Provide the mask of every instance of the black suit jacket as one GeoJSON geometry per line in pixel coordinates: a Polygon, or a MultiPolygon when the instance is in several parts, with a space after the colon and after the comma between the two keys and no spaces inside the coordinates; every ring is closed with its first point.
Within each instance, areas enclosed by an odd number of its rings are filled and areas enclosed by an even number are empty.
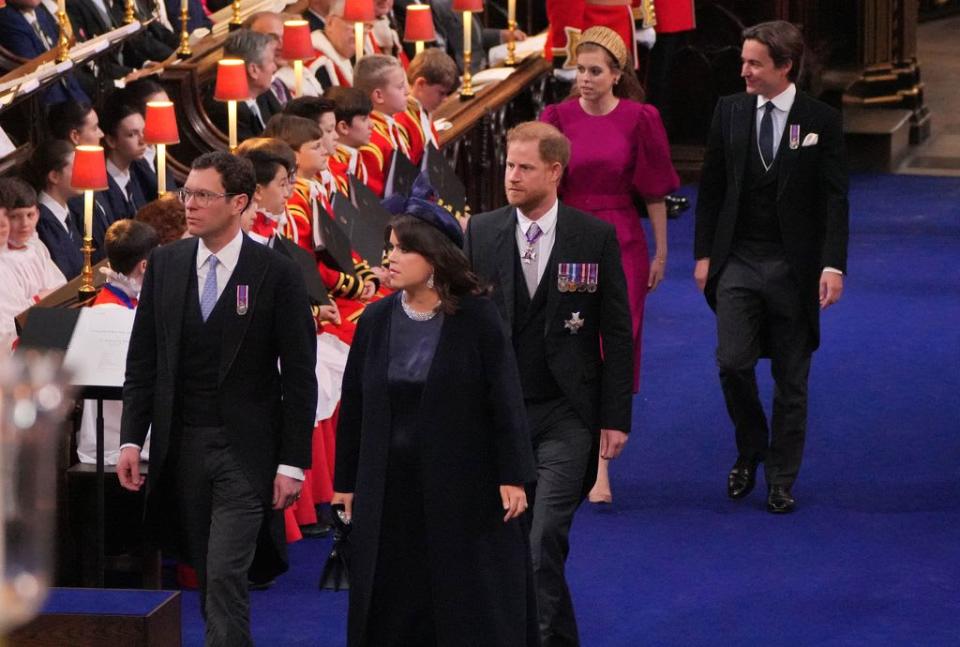
{"type": "MultiPolygon", "coordinates": [[[[134,68],[140,68],[148,61],[161,62],[167,59],[177,48],[179,44],[179,34],[168,29],[158,20],[153,20],[153,7],[149,0],[135,0],[135,18],[146,26],[138,33],[126,40],[123,46],[123,50],[126,64],[134,68]]],[[[116,26],[123,25],[126,9],[124,0],[114,0],[111,11],[116,26]]],[[[175,27],[179,25],[179,13],[172,23],[175,27]]]]}
{"type": "MultiPolygon", "coordinates": [[[[596,292],[561,293],[554,284],[548,286],[545,330],[547,361],[554,378],[587,426],[593,430],[614,429],[630,433],[633,368],[632,329],[625,282],[615,230],[612,226],[592,216],[560,203],[552,263],[599,263],[599,285],[596,292]],[[576,311],[585,322],[577,334],[572,334],[564,325],[576,311]]],[[[516,240],[516,211],[512,206],[472,217],[467,228],[465,250],[475,272],[494,285],[493,298],[509,330],[514,328],[515,289],[527,289],[515,284],[515,258],[519,253],[516,240]]]]}
{"type": "Polygon", "coordinates": [[[40,215],[36,228],[39,237],[50,253],[52,259],[68,280],[80,275],[82,269],[83,259],[81,251],[82,237],[76,226],[73,218],[68,214],[66,221],[66,228],[53,213],[44,204],[38,204],[40,215]]]}
{"type": "MultiPolygon", "coordinates": [[[[827,266],[846,272],[848,233],[848,183],[841,115],[834,109],[798,90],[778,150],[779,168],[777,211],[784,251],[795,276],[818,345],[819,337],[819,279],[822,269],[827,266]],[[791,148],[788,137],[791,123],[800,125],[800,143],[811,133],[817,133],[816,145],[791,148]]],[[[753,114],[756,109],[756,96],[743,93],[721,98],[714,112],[700,183],[697,205],[694,257],[711,259],[705,295],[711,307],[715,308],[717,279],[730,254],[740,207],[749,146],[756,145],[752,132],[753,114]]]]}
{"type": "MultiPolygon", "coordinates": [[[[250,138],[260,136],[266,124],[273,115],[282,112],[282,107],[275,95],[269,89],[257,97],[256,101],[260,110],[263,120],[263,126],[247,106],[245,102],[237,102],[237,135],[238,143],[250,138]]],[[[225,134],[228,134],[228,116],[227,103],[215,100],[213,96],[213,87],[212,85],[205,99],[205,109],[213,124],[225,134]]]]}
{"type": "MultiPolygon", "coordinates": [[[[71,0],[65,7],[77,41],[85,41],[105,33],[121,25],[123,20],[116,21],[107,0],[107,21],[97,9],[91,0],[71,0]]],[[[122,61],[120,53],[114,52],[98,60],[97,64],[102,67],[108,78],[118,78],[127,74],[132,70],[131,66],[122,61]]]]}
{"type": "MultiPolygon", "coordinates": [[[[265,513],[271,506],[273,480],[279,464],[309,469],[318,390],[315,373],[316,333],[302,278],[296,266],[289,260],[244,236],[238,262],[221,298],[235,300],[231,285],[249,285],[249,310],[241,315],[229,307],[222,340],[219,376],[219,406],[233,452],[264,503],[265,513]]],[[[141,445],[152,424],[146,515],[149,531],[164,537],[179,521],[169,518],[164,502],[171,492],[163,478],[173,435],[179,425],[176,412],[177,393],[181,379],[179,364],[184,305],[190,273],[196,271],[197,238],[182,240],[157,248],[151,256],[145,276],[129,347],[123,397],[121,442],[141,445]]]]}

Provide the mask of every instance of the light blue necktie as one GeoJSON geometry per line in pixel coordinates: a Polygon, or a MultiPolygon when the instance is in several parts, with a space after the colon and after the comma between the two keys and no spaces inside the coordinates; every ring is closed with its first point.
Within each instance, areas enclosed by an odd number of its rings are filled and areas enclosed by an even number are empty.
{"type": "Polygon", "coordinates": [[[200,300],[200,306],[202,317],[205,323],[214,308],[218,299],[217,280],[216,268],[218,263],[218,260],[215,255],[210,255],[207,261],[208,268],[200,300]]]}

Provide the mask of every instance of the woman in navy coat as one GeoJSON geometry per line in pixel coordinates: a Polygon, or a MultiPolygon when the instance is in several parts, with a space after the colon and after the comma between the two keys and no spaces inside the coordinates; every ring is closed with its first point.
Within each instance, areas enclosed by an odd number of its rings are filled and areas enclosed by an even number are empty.
{"type": "Polygon", "coordinates": [[[360,320],[346,368],[337,437],[334,504],[340,502],[351,512],[348,645],[386,647],[393,645],[514,647],[538,644],[536,607],[525,524],[526,496],[523,486],[536,478],[515,357],[494,304],[489,301],[460,248],[463,233],[452,215],[432,204],[412,197],[389,229],[391,296],[369,305],[360,320]]]}

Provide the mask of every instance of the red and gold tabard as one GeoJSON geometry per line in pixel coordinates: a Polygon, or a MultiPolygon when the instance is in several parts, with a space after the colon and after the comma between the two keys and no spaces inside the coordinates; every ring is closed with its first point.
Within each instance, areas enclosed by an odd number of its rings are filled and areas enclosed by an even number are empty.
{"type": "Polygon", "coordinates": [[[328,168],[337,192],[342,193],[349,198],[350,192],[348,175],[352,174],[361,182],[366,184],[368,175],[366,166],[358,149],[342,144],[337,144],[335,153],[328,157],[328,168]]]}
{"type": "Polygon", "coordinates": [[[395,114],[395,120],[398,126],[406,135],[409,146],[408,156],[415,166],[419,166],[423,158],[428,143],[432,143],[435,147],[439,148],[438,135],[432,120],[427,112],[417,100],[411,97],[408,101],[408,107],[404,112],[395,114]]]}
{"type": "Polygon", "coordinates": [[[407,134],[398,127],[394,119],[378,111],[372,111],[370,115],[371,129],[371,138],[370,143],[361,147],[360,152],[361,158],[365,164],[368,177],[365,183],[378,197],[383,197],[387,174],[389,170],[388,165],[394,150],[399,150],[409,156],[409,142],[407,138],[407,134]]]}

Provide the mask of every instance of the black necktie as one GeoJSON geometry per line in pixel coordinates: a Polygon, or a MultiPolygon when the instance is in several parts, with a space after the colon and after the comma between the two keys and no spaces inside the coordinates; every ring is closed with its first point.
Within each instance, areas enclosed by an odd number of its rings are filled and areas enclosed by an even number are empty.
{"type": "Polygon", "coordinates": [[[759,148],[764,166],[768,169],[772,165],[774,157],[773,130],[772,112],[775,107],[771,100],[764,105],[764,114],[762,118],[759,134],[759,148]]]}

